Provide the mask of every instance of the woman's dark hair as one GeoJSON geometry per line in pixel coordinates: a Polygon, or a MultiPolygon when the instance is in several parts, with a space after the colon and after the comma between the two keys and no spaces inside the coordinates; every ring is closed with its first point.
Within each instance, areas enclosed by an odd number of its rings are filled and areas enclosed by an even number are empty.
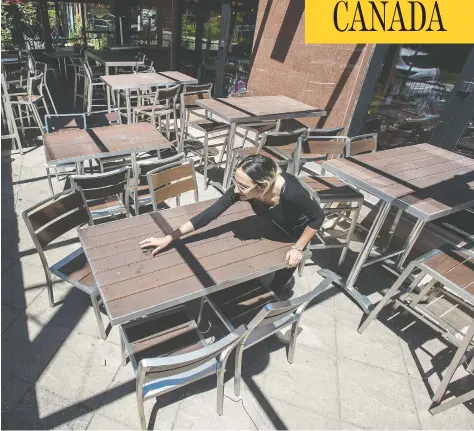
{"type": "Polygon", "coordinates": [[[280,171],[278,166],[275,161],[268,157],[258,154],[254,154],[246,157],[238,163],[237,168],[241,168],[246,175],[248,175],[257,186],[257,187],[265,189],[274,183],[280,171]]]}

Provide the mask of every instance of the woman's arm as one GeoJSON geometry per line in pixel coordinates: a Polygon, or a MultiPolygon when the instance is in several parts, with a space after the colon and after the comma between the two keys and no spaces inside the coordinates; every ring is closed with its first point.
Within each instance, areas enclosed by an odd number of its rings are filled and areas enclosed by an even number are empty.
{"type": "Polygon", "coordinates": [[[230,187],[219,199],[206,209],[192,218],[170,234],[160,238],[151,237],[139,243],[140,248],[155,247],[152,253],[153,256],[165,248],[172,242],[182,236],[204,227],[214,220],[225,211],[234,203],[237,201],[233,187],[230,187]]]}
{"type": "Polygon", "coordinates": [[[303,255],[303,251],[310,242],[317,232],[317,230],[309,226],[307,226],[300,237],[293,246],[291,250],[287,254],[285,259],[287,263],[288,267],[296,267],[301,262],[303,255]]]}

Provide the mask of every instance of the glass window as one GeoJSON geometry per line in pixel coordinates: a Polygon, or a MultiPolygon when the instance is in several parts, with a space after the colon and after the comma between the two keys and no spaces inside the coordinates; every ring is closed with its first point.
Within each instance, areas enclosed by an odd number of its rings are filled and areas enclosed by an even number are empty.
{"type": "Polygon", "coordinates": [[[381,72],[378,79],[366,119],[361,133],[377,132],[379,136],[378,141],[380,149],[385,149],[425,142],[429,142],[432,132],[438,121],[457,80],[471,47],[466,45],[391,45],[381,72]]]}

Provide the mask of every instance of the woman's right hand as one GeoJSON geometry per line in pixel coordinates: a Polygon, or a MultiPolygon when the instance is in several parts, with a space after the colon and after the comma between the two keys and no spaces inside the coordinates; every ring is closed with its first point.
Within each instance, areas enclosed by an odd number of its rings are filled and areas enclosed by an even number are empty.
{"type": "Polygon", "coordinates": [[[153,257],[172,242],[172,238],[169,234],[167,236],[159,238],[150,237],[140,242],[139,244],[141,248],[146,248],[154,246],[155,247],[152,252],[153,257]]]}

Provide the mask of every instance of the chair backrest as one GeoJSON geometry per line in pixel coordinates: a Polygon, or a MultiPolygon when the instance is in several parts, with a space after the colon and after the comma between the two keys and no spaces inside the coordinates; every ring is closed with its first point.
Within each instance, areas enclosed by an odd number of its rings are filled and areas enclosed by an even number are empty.
{"type": "Polygon", "coordinates": [[[335,136],[327,135],[329,136],[318,135],[314,136],[310,133],[303,141],[301,151],[305,154],[309,154],[320,155],[322,159],[331,156],[344,156],[346,147],[348,140],[347,136],[335,136]]]}
{"type": "Polygon", "coordinates": [[[308,136],[314,137],[321,136],[339,136],[342,131],[344,130],[344,126],[337,126],[339,127],[327,128],[312,128],[308,129],[308,136]]]}
{"type": "Polygon", "coordinates": [[[184,108],[194,106],[198,100],[206,99],[210,99],[211,97],[210,91],[206,90],[204,91],[187,92],[183,91],[180,95],[180,104],[181,108],[184,108]]]}
{"type": "Polygon", "coordinates": [[[181,86],[180,84],[165,88],[158,88],[155,93],[153,104],[155,106],[159,104],[164,102],[168,108],[171,104],[173,107],[177,105],[176,104],[179,93],[181,86]]]}
{"type": "Polygon", "coordinates": [[[249,343],[254,344],[274,332],[264,330],[257,332],[253,332],[258,328],[262,328],[275,322],[285,319],[299,319],[307,306],[313,299],[327,290],[332,286],[333,282],[340,278],[331,271],[323,270],[319,273],[325,277],[313,290],[299,297],[284,301],[266,304],[258,314],[251,320],[247,326],[248,330],[242,341],[244,342],[250,337],[249,343]],[[261,337],[252,337],[252,333],[257,334],[261,334],[261,337]]]}
{"type": "Polygon", "coordinates": [[[27,83],[27,91],[28,95],[32,95],[43,96],[43,85],[44,75],[43,73],[39,73],[34,76],[30,75],[28,78],[27,83]]]}
{"type": "Polygon", "coordinates": [[[86,115],[86,126],[89,130],[89,128],[106,126],[112,125],[121,124],[121,116],[118,108],[114,108],[110,110],[97,111],[87,114],[86,115]]]}
{"type": "Polygon", "coordinates": [[[298,143],[300,143],[306,134],[308,129],[302,128],[297,130],[289,132],[274,132],[270,131],[264,133],[263,137],[257,149],[259,153],[263,147],[278,147],[290,145],[295,144],[295,150],[298,146],[298,143]]]}
{"type": "Polygon", "coordinates": [[[85,74],[87,79],[92,82],[93,76],[92,70],[90,65],[86,58],[86,60],[84,60],[80,59],[81,64],[85,72],[85,74]]]}
{"type": "Polygon", "coordinates": [[[375,152],[377,149],[377,133],[369,134],[360,135],[350,138],[349,139],[346,148],[346,157],[354,156],[360,154],[371,152],[375,152]]]}
{"type": "Polygon", "coordinates": [[[178,161],[164,165],[148,172],[147,179],[150,195],[152,200],[153,210],[156,211],[158,205],[168,199],[173,198],[177,198],[177,207],[180,203],[179,197],[183,193],[189,191],[194,190],[195,202],[199,201],[196,177],[193,160],[187,159],[186,160],[178,161]]]}
{"type": "Polygon", "coordinates": [[[45,267],[49,267],[47,261],[43,252],[50,243],[65,233],[86,223],[93,226],[93,221],[89,212],[84,195],[81,189],[76,187],[72,187],[37,204],[23,212],[23,218],[40,256],[42,262],[45,267]]]}
{"type": "Polygon", "coordinates": [[[136,373],[137,383],[137,390],[141,391],[140,396],[146,399],[147,389],[147,385],[151,386],[150,390],[152,390],[153,382],[158,379],[179,374],[196,369],[206,363],[213,359],[219,358],[219,361],[224,367],[230,354],[241,341],[245,333],[245,326],[242,325],[221,339],[200,349],[187,353],[156,358],[150,358],[142,359],[138,364],[136,373]],[[146,374],[153,374],[153,379],[149,382],[146,374]]]}
{"type": "Polygon", "coordinates": [[[183,93],[184,93],[205,92],[206,90],[210,94],[214,85],[211,83],[205,83],[207,84],[187,84],[183,86],[183,93]]]}
{"type": "Polygon", "coordinates": [[[126,207],[128,209],[130,174],[131,168],[127,166],[119,169],[103,173],[87,175],[73,175],[70,177],[72,186],[81,188],[85,198],[88,202],[100,199],[103,199],[123,194],[126,207]]]}
{"type": "Polygon", "coordinates": [[[148,185],[148,181],[147,176],[148,172],[152,171],[158,168],[177,162],[181,162],[185,160],[185,153],[178,153],[176,155],[162,159],[158,159],[154,158],[151,160],[147,160],[137,161],[137,177],[135,180],[137,186],[142,185],[148,185]]]}
{"type": "Polygon", "coordinates": [[[86,129],[86,120],[84,112],[79,114],[75,113],[73,114],[51,114],[45,115],[45,124],[46,132],[51,133],[63,129],[86,129]]]}

